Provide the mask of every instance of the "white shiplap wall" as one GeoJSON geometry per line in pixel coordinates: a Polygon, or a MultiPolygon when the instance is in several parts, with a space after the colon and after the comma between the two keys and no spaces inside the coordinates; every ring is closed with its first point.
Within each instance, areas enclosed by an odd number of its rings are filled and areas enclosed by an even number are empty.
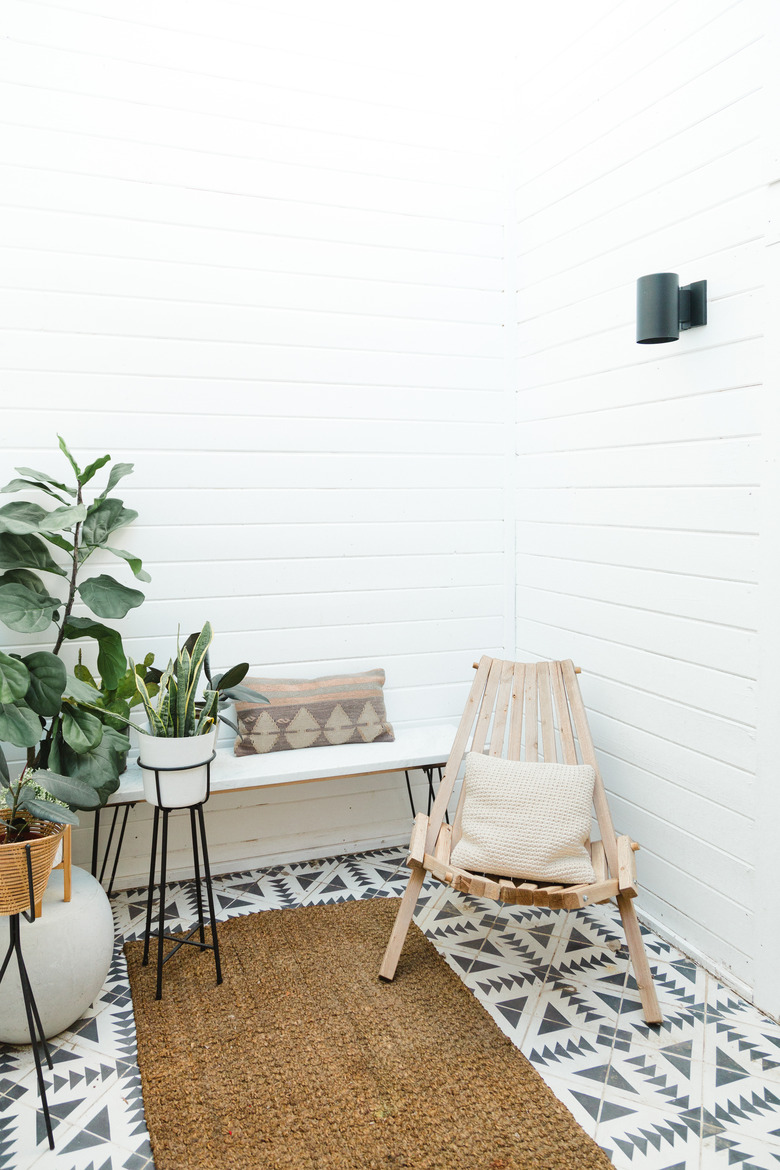
{"type": "MultiPolygon", "coordinates": [[[[523,123],[516,197],[519,295],[517,641],[520,655],[576,658],[617,825],[641,841],[642,908],[655,923],[732,980],[752,989],[760,923],[754,892],[758,540],[757,493],[761,474],[765,184],[763,126],[761,7],[750,0],[636,5],[606,0],[589,6],[563,5],[571,17],[565,35],[552,37],[541,15],[530,39],[547,44],[548,55],[529,56],[520,37],[517,117],[523,123]],[[679,271],[681,282],[708,279],[709,324],[666,346],[635,345],[635,281],[644,272],[679,271]]],[[[765,987],[764,1004],[780,1007],[765,987]]]]}
{"type": "MultiPolygon", "coordinates": [[[[476,652],[517,648],[519,656],[575,656],[619,825],[641,840],[642,907],[658,925],[777,1014],[778,930],[758,916],[754,882],[767,879],[773,844],[775,681],[777,542],[773,537],[780,424],[764,391],[779,360],[763,354],[761,316],[779,305],[775,230],[765,234],[766,182],[777,204],[777,157],[768,176],[764,33],[778,9],[759,0],[713,0],[706,8],[679,0],[502,5],[396,4],[385,15],[358,3],[140,2],[122,13],[104,1],[7,0],[0,53],[1,482],[17,462],[51,467],[59,430],[85,459],[106,451],[137,466],[120,493],[141,515],[121,541],[144,558],[153,576],[146,604],[122,625],[130,652],[168,654],[176,629],[214,622],[218,665],[248,656],[254,669],[294,674],[384,664],[390,713],[398,724],[454,717],[460,710],[476,652]],[[634,345],[635,277],[667,268],[710,283],[710,325],[660,349],[634,345]],[[757,486],[768,486],[759,521],[757,486]]],[[[403,839],[409,816],[398,777],[363,784],[337,782],[212,802],[210,829],[216,869],[403,839]]],[[[120,880],[143,881],[149,820],[136,813],[120,880]]]]}
{"type": "MultiPolygon", "coordinates": [[[[137,467],[118,492],[140,515],[120,542],[143,558],[153,578],[145,604],[121,623],[127,650],[167,657],[177,634],[212,620],[216,666],[247,658],[255,671],[293,675],[385,666],[389,714],[398,725],[457,716],[476,653],[511,641],[504,514],[511,453],[505,333],[501,116],[490,26],[442,25],[441,12],[400,6],[384,24],[358,4],[246,4],[231,0],[143,0],[122,11],[102,0],[69,3],[7,0],[1,61],[2,359],[0,482],[17,463],[53,468],[59,431],[84,460],[107,451],[137,467]]],[[[368,786],[320,785],[273,794],[267,806],[213,817],[213,854],[228,865],[403,839],[409,820],[403,784],[385,777],[368,786]]],[[[137,816],[121,873],[130,882],[145,873],[149,827],[137,816]]]]}

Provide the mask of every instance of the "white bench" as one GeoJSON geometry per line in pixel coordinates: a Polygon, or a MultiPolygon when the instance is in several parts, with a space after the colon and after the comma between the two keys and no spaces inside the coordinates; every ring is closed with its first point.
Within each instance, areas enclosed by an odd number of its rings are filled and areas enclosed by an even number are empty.
{"type": "MultiPolygon", "coordinates": [[[[395,741],[308,748],[237,757],[232,752],[233,738],[218,744],[216,757],[211,766],[211,794],[237,792],[297,783],[398,772],[405,774],[413,817],[415,811],[408,774],[413,769],[425,770],[432,788],[432,769],[443,767],[449,756],[456,730],[456,724],[438,724],[431,726],[395,730],[395,741]]],[[[108,891],[112,889],[130,807],[144,799],[142,772],[135,759],[131,759],[120,779],[120,787],[109,797],[105,809],[115,808],[99,878],[102,882],[107,864],[120,806],[125,807],[108,891]]],[[[92,874],[97,877],[100,810],[96,810],[94,819],[92,847],[92,874]]]]}

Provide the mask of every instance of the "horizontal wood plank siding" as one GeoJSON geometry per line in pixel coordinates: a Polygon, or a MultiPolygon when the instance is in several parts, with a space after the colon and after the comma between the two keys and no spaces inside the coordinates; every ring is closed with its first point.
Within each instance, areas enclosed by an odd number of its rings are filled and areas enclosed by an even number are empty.
{"type": "MultiPolygon", "coordinates": [[[[110,10],[103,4],[8,0],[0,56],[3,149],[0,153],[0,312],[3,382],[0,478],[5,483],[17,463],[56,469],[58,432],[84,462],[107,451],[136,470],[116,491],[140,516],[120,539],[152,573],[146,603],[120,623],[128,653],[168,660],[177,636],[212,620],[216,667],[247,659],[254,674],[313,675],[384,666],[389,718],[401,726],[457,718],[470,683],[474,656],[505,645],[508,561],[504,518],[512,456],[505,342],[512,307],[504,282],[504,188],[497,39],[489,20],[477,35],[408,8],[406,33],[392,20],[379,39],[372,20],[361,7],[198,2],[110,10]]],[[[337,784],[264,797],[248,829],[239,802],[214,811],[213,856],[219,867],[396,841],[406,836],[409,811],[403,778],[380,777],[349,788],[337,784]]],[[[134,882],[144,873],[148,823],[141,816],[121,877],[134,882]]],[[[52,644],[2,630],[4,648],[52,644]]],[[[89,817],[77,834],[77,858],[86,858],[89,817]]],[[[109,557],[97,557],[93,571],[109,571],[109,557]]]]}
{"type": "Polygon", "coordinates": [[[750,986],[756,949],[754,886],[758,544],[764,398],[761,323],[766,178],[760,140],[763,103],[761,33],[756,4],[721,0],[702,9],[679,2],[651,7],[603,3],[566,9],[574,16],[564,37],[538,16],[535,44],[546,26],[547,55],[532,61],[519,46],[517,118],[524,118],[515,201],[518,246],[517,539],[517,639],[520,655],[575,658],[618,828],[641,841],[642,908],[665,930],[717,968],[750,986]],[[709,324],[668,345],[635,344],[635,281],[653,271],[679,271],[681,282],[708,279],[709,324]]]}

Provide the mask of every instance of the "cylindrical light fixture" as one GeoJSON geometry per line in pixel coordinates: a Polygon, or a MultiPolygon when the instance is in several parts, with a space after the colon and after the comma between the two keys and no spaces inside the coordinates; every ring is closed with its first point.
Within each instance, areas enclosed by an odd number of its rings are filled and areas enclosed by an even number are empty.
{"type": "Polygon", "coordinates": [[[664,343],[678,340],[680,331],[707,324],[707,281],[702,280],[680,288],[677,273],[657,273],[640,277],[637,282],[637,342],[644,344],[664,343]]]}
{"type": "Polygon", "coordinates": [[[679,279],[677,273],[657,273],[640,277],[637,282],[637,343],[652,344],[679,340],[679,279]]]}

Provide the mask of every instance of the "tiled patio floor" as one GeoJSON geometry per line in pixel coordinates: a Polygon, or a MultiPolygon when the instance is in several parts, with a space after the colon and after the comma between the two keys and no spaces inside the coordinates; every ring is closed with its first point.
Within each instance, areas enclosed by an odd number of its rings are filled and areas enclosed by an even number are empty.
{"type": "MultiPolygon", "coordinates": [[[[660,1030],[646,1027],[627,963],[616,911],[610,905],[570,914],[541,909],[505,908],[434,885],[426,886],[415,920],[583,1126],[609,1154],[615,1166],[633,1170],[695,1170],[735,1166],[747,1170],[780,1166],[780,1029],[655,935],[646,936],[666,1020],[660,1030]]],[[[49,1098],[55,1125],[56,1152],[50,1154],[41,1122],[31,1050],[0,1045],[0,1168],[21,1170],[149,1170],[153,1167],[135,1058],[134,1025],[120,942],[141,933],[144,892],[136,889],[114,898],[118,945],[107,985],[88,1016],[55,1040],[53,1074],[48,1074],[49,1098]]],[[[401,894],[405,885],[404,850],[390,850],[223,876],[215,881],[221,919],[271,908],[401,894]]],[[[193,890],[185,883],[170,887],[172,927],[189,925],[195,914],[193,890]]]]}

